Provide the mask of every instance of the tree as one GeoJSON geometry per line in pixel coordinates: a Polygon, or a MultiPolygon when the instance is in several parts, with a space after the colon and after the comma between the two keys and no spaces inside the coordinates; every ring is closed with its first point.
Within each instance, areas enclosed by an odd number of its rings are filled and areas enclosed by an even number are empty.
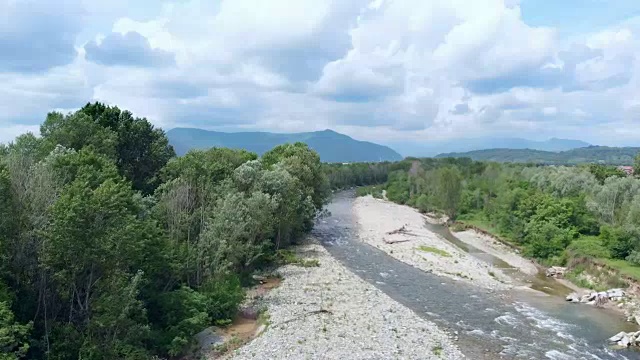
{"type": "Polygon", "coordinates": [[[48,151],[53,150],[57,145],[61,145],[66,148],[80,150],[86,147],[91,149],[95,152],[106,156],[112,159],[116,159],[117,134],[110,129],[102,127],[101,125],[93,121],[91,117],[79,111],[72,114],[64,115],[60,113],[54,112],[48,114],[46,119],[40,128],[40,132],[46,147],[48,151]]]}
{"type": "Polygon", "coordinates": [[[299,180],[303,188],[306,195],[311,197],[313,203],[316,210],[320,210],[326,203],[329,193],[329,186],[327,177],[322,168],[319,155],[305,144],[300,142],[293,144],[287,144],[279,145],[262,155],[262,161],[265,167],[269,168],[273,166],[277,163],[281,163],[284,169],[299,180]]]}
{"type": "Polygon", "coordinates": [[[7,301],[0,301],[0,360],[16,360],[24,357],[29,349],[28,337],[32,327],[32,323],[24,325],[16,323],[14,315],[7,301]]]}
{"type": "Polygon", "coordinates": [[[444,211],[451,219],[455,219],[461,198],[462,188],[462,176],[459,170],[455,167],[445,167],[437,170],[435,179],[436,195],[436,200],[438,207],[444,211]]]}
{"type": "Polygon", "coordinates": [[[640,173],[640,153],[639,153],[635,156],[634,161],[633,169],[634,167],[634,173],[635,175],[639,175],[640,173]]]}
{"type": "Polygon", "coordinates": [[[72,352],[77,351],[80,358],[97,359],[145,359],[149,355],[144,346],[146,339],[145,332],[148,326],[143,305],[138,296],[143,274],[154,275],[154,270],[151,266],[159,262],[153,259],[162,248],[155,225],[149,218],[139,218],[144,212],[139,199],[134,194],[129,183],[122,180],[118,175],[114,165],[88,166],[71,166],[80,163],[100,164],[99,159],[84,150],[65,163],[69,169],[74,169],[73,177],[51,209],[50,225],[45,232],[45,238],[40,255],[43,267],[52,275],[52,285],[59,300],[60,314],[72,336],[53,339],[62,345],[69,339],[80,338],[80,349],[70,344],[72,352]]]}
{"type": "Polygon", "coordinates": [[[140,190],[145,194],[151,194],[161,182],[157,175],[171,158],[175,157],[175,152],[163,130],[157,129],[145,118],[134,117],[130,111],[122,111],[117,107],[110,107],[97,102],[85,105],[80,111],[92,118],[94,122],[104,128],[109,129],[117,134],[116,147],[116,161],[120,174],[126,177],[132,182],[134,189],[140,190]]]}

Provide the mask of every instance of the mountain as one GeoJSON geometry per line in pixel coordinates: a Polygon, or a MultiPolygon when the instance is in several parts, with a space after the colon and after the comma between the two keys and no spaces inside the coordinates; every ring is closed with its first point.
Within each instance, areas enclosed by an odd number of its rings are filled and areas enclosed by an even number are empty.
{"type": "Polygon", "coordinates": [[[529,149],[547,151],[563,151],[590,146],[590,144],[579,140],[552,138],[545,141],[538,141],[519,138],[495,138],[486,137],[482,138],[474,138],[458,139],[443,141],[436,141],[418,145],[406,142],[391,145],[405,156],[430,157],[441,153],[464,152],[486,149],[508,148],[509,149],[529,149]]]}
{"type": "Polygon", "coordinates": [[[512,162],[568,165],[584,163],[598,163],[614,165],[632,165],[634,161],[634,157],[640,152],[640,147],[620,147],[591,146],[564,151],[556,152],[529,149],[491,149],[454,153],[445,153],[437,155],[438,158],[451,157],[466,157],[480,161],[512,162]]]}
{"type": "Polygon", "coordinates": [[[191,128],[175,128],[167,132],[168,139],[178,155],[183,155],[191,149],[205,149],[213,147],[222,147],[244,149],[254,152],[260,155],[274,147],[282,143],[304,142],[311,148],[318,152],[323,162],[362,162],[395,161],[402,160],[402,156],[391,148],[369,142],[359,141],[331,130],[301,133],[294,133],[242,132],[230,133],[191,128]]]}

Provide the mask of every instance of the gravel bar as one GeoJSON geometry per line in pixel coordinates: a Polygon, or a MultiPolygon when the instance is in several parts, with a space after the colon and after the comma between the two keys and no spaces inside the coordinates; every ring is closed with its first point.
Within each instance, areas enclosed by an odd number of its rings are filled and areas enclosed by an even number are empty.
{"type": "Polygon", "coordinates": [[[230,358],[235,359],[458,359],[464,358],[451,336],[431,322],[420,317],[347,269],[336,260],[318,243],[311,239],[308,244],[295,247],[299,257],[319,259],[320,267],[284,266],[278,270],[284,279],[281,285],[267,294],[262,300],[270,315],[269,326],[262,334],[233,353],[230,358]]]}

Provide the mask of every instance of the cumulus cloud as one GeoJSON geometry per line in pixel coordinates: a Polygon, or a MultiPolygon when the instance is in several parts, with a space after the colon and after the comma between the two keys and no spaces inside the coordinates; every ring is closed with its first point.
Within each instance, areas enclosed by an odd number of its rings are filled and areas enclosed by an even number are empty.
{"type": "Polygon", "coordinates": [[[611,132],[601,131],[609,124],[627,124],[637,121],[640,80],[640,19],[630,19],[592,33],[576,34],[568,38],[552,27],[531,26],[524,19],[519,0],[365,0],[349,1],[225,0],[214,2],[194,0],[145,3],[149,11],[128,12],[121,0],[114,6],[87,0],[75,12],[90,14],[84,23],[59,23],[60,16],[48,18],[48,14],[62,14],[52,6],[23,6],[21,1],[0,0],[0,8],[23,19],[4,26],[20,36],[21,41],[0,39],[0,80],[10,85],[0,91],[0,128],[18,120],[38,123],[49,108],[72,108],[93,99],[119,105],[154,120],[160,127],[195,126],[207,128],[300,131],[333,128],[369,140],[385,142],[406,139],[417,142],[436,138],[477,136],[491,133],[544,136],[579,137],[594,143],[611,132]],[[20,45],[36,41],[51,44],[51,52],[20,45]],[[94,20],[95,7],[115,20],[94,20]],[[55,26],[41,26],[44,18],[55,26]],[[2,50],[11,49],[12,57],[2,50]],[[83,37],[75,36],[81,28],[83,37]]]}
{"type": "Polygon", "coordinates": [[[151,67],[160,67],[169,66],[175,64],[174,54],[164,50],[152,48],[147,38],[136,32],[132,31],[124,34],[116,33],[111,33],[99,42],[94,40],[86,44],[84,47],[87,59],[98,64],[110,66],[115,65],[151,67]]]}
{"type": "Polygon", "coordinates": [[[42,72],[57,66],[65,65],[71,63],[76,56],[75,43],[76,34],[81,30],[84,13],[78,1],[51,2],[47,1],[19,0],[0,0],[0,50],[0,72],[10,72],[33,73],[42,72]]]}

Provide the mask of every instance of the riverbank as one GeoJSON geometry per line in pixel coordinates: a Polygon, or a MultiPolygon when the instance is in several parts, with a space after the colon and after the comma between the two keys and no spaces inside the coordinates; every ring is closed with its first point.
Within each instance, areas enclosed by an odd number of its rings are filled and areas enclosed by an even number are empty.
{"type": "Polygon", "coordinates": [[[460,240],[473,246],[485,252],[501,259],[510,265],[527,275],[535,275],[540,271],[533,261],[526,259],[516,253],[509,247],[498,241],[494,238],[478,232],[474,230],[464,230],[466,231],[455,232],[455,236],[459,238],[460,240]]]}
{"type": "Polygon", "coordinates": [[[498,268],[471,256],[427,229],[424,225],[425,217],[413,208],[374,198],[370,196],[356,198],[353,207],[353,213],[358,226],[358,235],[361,240],[383,251],[401,261],[425,271],[463,281],[491,290],[506,290],[513,286],[512,278],[505,274],[498,268]]]}
{"type": "Polygon", "coordinates": [[[278,358],[297,359],[372,359],[391,358],[414,359],[460,359],[464,358],[451,337],[431,322],[420,317],[347,269],[336,260],[319,244],[312,240],[306,244],[295,248],[297,256],[307,259],[317,259],[318,267],[283,266],[278,271],[283,277],[281,285],[264,295],[262,305],[266,310],[269,325],[259,336],[230,355],[230,359],[274,359],[278,358]]]}

